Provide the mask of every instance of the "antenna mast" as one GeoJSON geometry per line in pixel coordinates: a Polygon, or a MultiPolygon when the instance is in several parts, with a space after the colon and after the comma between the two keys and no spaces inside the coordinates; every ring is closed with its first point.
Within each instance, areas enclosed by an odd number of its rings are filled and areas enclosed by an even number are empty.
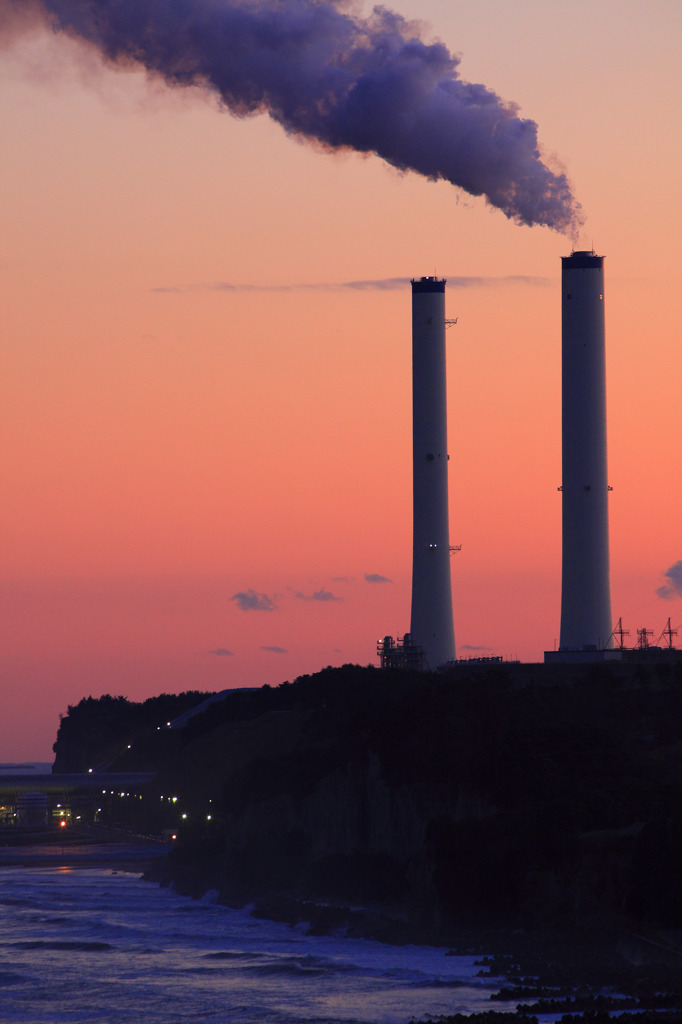
{"type": "Polygon", "coordinates": [[[638,639],[637,644],[637,648],[641,650],[648,649],[650,645],[648,639],[649,636],[653,635],[653,630],[643,628],[637,630],[638,639]]]}
{"type": "Polygon", "coordinates": [[[665,637],[667,642],[667,649],[674,649],[673,638],[678,635],[678,630],[673,630],[671,627],[671,619],[669,617],[665,626],[659,638],[659,641],[665,637]]]}
{"type": "Polygon", "coordinates": [[[616,649],[621,651],[625,650],[625,645],[624,638],[630,635],[628,630],[624,630],[622,624],[622,618],[619,619],[613,631],[612,636],[615,641],[616,639],[616,649]]]}

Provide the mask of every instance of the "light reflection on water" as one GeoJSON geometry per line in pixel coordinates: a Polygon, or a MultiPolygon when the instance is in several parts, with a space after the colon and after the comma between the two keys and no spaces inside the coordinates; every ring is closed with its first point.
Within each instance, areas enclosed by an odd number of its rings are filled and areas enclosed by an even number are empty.
{"type": "MultiPolygon", "coordinates": [[[[174,892],[142,882],[138,875],[102,869],[17,868],[0,868],[0,1016],[4,1024],[61,1024],[68,1021],[101,1024],[175,1024],[210,1022],[237,1024],[404,1024],[412,1017],[490,1009],[489,996],[497,986],[494,979],[476,977],[475,957],[446,956],[443,949],[391,946],[368,940],[306,936],[302,930],[249,917],[249,913],[177,896],[174,892]]],[[[513,1009],[513,1004],[495,1003],[496,1010],[513,1009]]]]}

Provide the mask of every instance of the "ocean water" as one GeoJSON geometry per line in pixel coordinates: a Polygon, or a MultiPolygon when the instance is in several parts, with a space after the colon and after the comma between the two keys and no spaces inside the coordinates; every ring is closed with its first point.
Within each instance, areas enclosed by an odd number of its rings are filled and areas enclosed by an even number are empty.
{"type": "Polygon", "coordinates": [[[0,1021],[4,1024],[72,1024],[177,1024],[210,1022],[236,1024],[340,1024],[406,1024],[414,1015],[513,1009],[510,1004],[488,1002],[497,985],[494,979],[478,978],[473,956],[445,956],[446,950],[414,946],[398,947],[367,940],[306,936],[303,929],[251,918],[248,911],[233,911],[208,899],[194,901],[141,880],[138,874],[85,868],[0,867],[0,1021]]]}

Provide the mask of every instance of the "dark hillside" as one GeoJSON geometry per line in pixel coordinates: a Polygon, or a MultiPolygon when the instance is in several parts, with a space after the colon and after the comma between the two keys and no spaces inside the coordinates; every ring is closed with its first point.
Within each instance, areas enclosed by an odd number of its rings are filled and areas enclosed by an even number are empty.
{"type": "Polygon", "coordinates": [[[234,692],[179,730],[162,730],[135,744],[111,765],[116,770],[157,769],[159,778],[134,813],[149,827],[179,828],[179,841],[160,874],[190,892],[216,887],[232,898],[291,899],[343,904],[381,904],[411,921],[411,931],[449,929],[463,925],[523,927],[556,922],[635,922],[682,928],[682,671],[674,666],[598,666],[462,665],[447,672],[413,674],[350,666],[327,670],[280,686],[234,692]]]}
{"type": "Polygon", "coordinates": [[[120,754],[127,744],[145,737],[147,744],[159,725],[164,724],[205,700],[211,694],[192,691],[176,695],[163,694],[140,703],[130,701],[124,697],[106,695],[99,698],[86,697],[74,706],[69,706],[66,715],[61,716],[57,737],[53,747],[55,758],[52,771],[56,773],[85,772],[89,769],[109,762],[120,754]]]}

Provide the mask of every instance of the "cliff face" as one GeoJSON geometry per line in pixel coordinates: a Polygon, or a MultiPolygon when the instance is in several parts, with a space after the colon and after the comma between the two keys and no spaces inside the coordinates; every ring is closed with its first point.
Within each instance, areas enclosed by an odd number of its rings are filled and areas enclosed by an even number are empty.
{"type": "MultiPolygon", "coordinates": [[[[682,796],[682,679],[652,669],[543,671],[539,665],[414,675],[345,666],[275,688],[234,694],[191,722],[158,752],[157,794],[177,793],[179,840],[162,873],[188,889],[217,888],[247,899],[281,892],[300,899],[390,906],[420,924],[524,925],[543,921],[624,917],[682,925],[682,873],[679,856],[682,796]]],[[[136,768],[135,759],[150,753],[132,751],[116,767],[136,768]]]]}
{"type": "Polygon", "coordinates": [[[378,754],[369,752],[365,758],[336,768],[303,792],[285,792],[233,810],[229,799],[223,804],[228,871],[237,870],[240,875],[248,871],[254,884],[266,887],[273,876],[299,896],[374,902],[409,897],[417,877],[424,887],[426,833],[430,821],[444,815],[457,815],[457,794],[450,798],[420,790],[418,786],[390,787],[384,779],[378,754]]]}

